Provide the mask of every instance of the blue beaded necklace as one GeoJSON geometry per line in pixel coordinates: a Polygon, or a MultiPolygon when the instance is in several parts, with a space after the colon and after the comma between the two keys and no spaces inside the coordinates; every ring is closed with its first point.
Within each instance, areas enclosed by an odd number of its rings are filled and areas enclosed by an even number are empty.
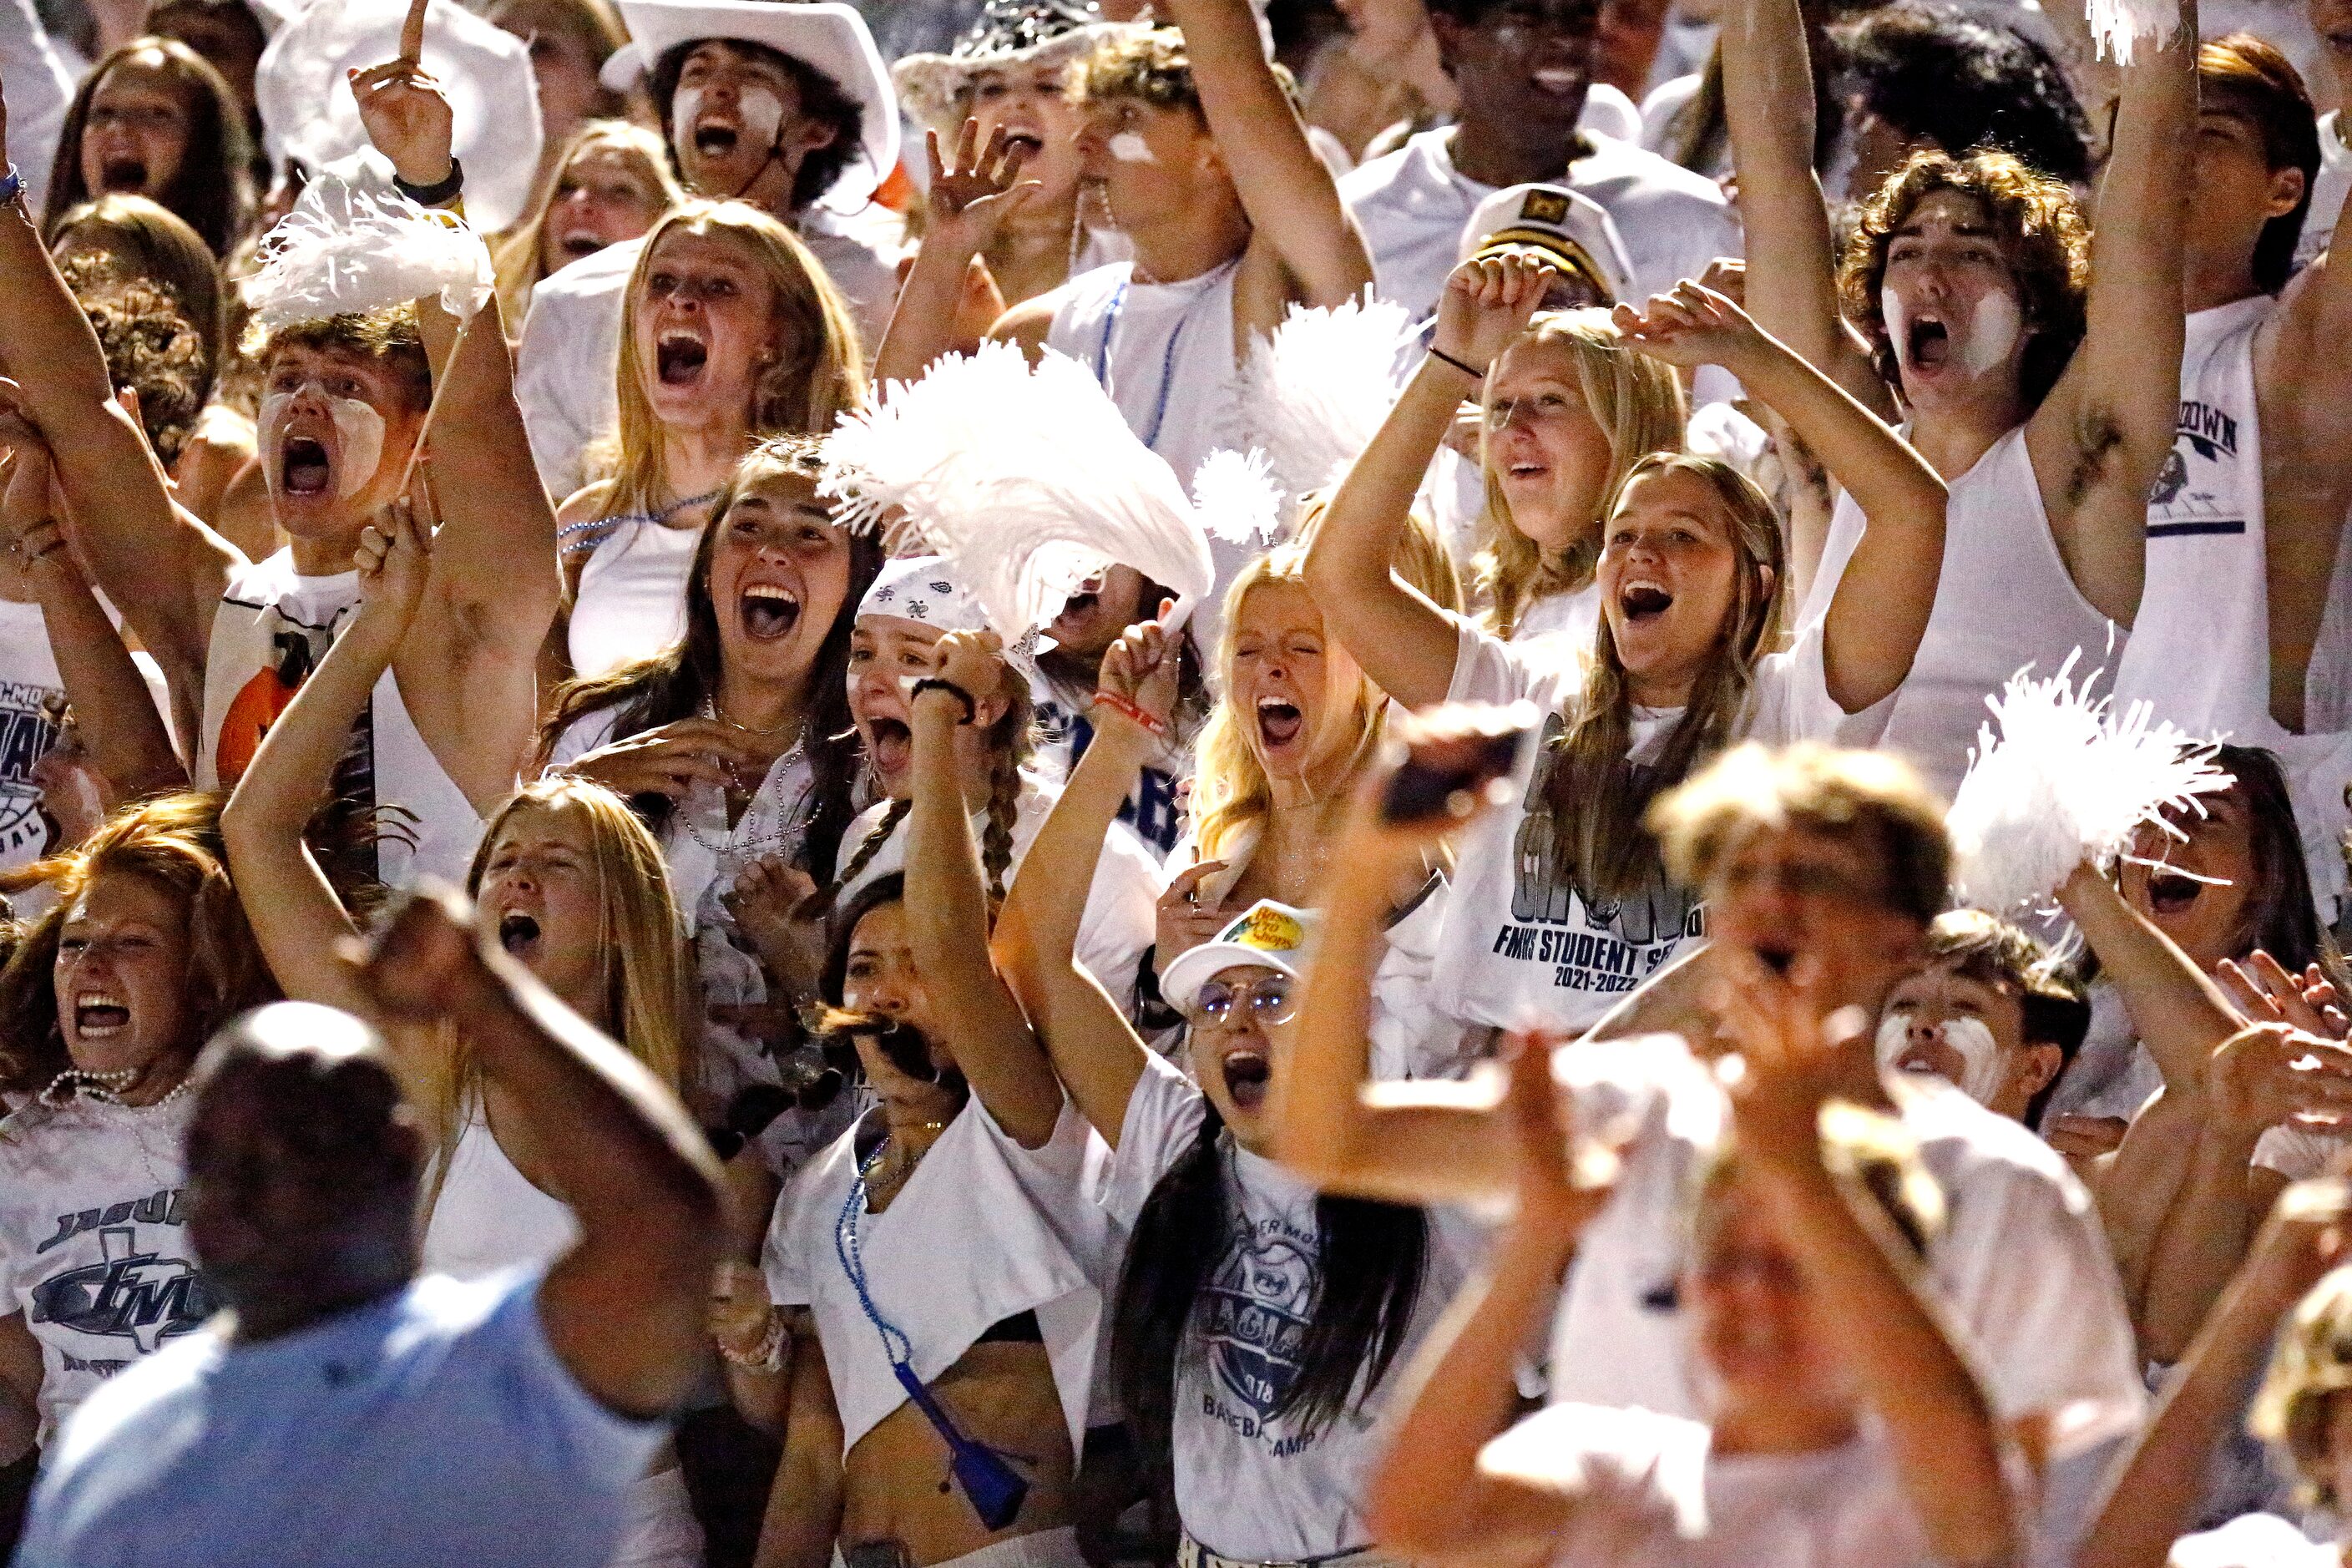
{"type": "Polygon", "coordinates": [[[572,522],[558,528],[559,555],[564,557],[588,553],[625,525],[651,524],[666,525],[677,513],[713,501],[719,492],[717,488],[701,494],[682,499],[656,511],[612,515],[572,522]]]}

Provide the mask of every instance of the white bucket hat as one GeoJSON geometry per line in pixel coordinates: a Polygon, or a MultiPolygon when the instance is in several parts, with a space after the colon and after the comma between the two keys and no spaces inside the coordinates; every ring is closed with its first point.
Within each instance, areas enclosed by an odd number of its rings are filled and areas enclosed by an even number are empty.
{"type": "Polygon", "coordinates": [[[757,43],[799,61],[830,79],[861,111],[860,148],[823,198],[829,206],[851,211],[866,205],[897,164],[899,150],[899,111],[895,94],[866,23],[854,6],[833,0],[617,0],[632,42],[610,57],[600,73],[604,87],[623,92],[674,47],[708,39],[757,43]]]}
{"type": "MultiPolygon", "coordinates": [[[[268,153],[275,163],[292,158],[313,174],[331,169],[368,183],[369,170],[388,179],[383,159],[371,147],[345,73],[386,63],[398,55],[405,0],[314,0],[278,26],[257,63],[255,89],[268,153]]],[[[453,151],[465,170],[465,207],[470,226],[486,236],[511,226],[527,210],[544,140],[527,43],[448,0],[434,0],[426,13],[421,64],[438,79],[450,102],[454,125],[453,151]]]]}

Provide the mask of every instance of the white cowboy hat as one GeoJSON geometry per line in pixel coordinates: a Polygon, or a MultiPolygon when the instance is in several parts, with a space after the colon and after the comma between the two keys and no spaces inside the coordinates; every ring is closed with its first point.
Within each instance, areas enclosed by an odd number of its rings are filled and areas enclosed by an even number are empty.
{"type": "Polygon", "coordinates": [[[866,21],[853,6],[832,0],[617,0],[632,41],[608,58],[600,74],[604,86],[623,92],[673,47],[709,38],[757,43],[798,60],[827,78],[862,110],[859,156],[850,160],[826,195],[828,205],[850,210],[864,205],[896,166],[899,147],[899,113],[895,93],[866,21]]]}
{"type": "MultiPolygon", "coordinates": [[[[449,0],[433,0],[426,13],[421,64],[437,79],[452,107],[455,153],[465,172],[464,199],[469,224],[480,234],[497,233],[519,220],[527,209],[544,141],[528,44],[449,0]]],[[[313,174],[371,151],[346,75],[394,59],[407,7],[404,0],[314,0],[278,27],[257,63],[255,89],[268,153],[275,163],[293,159],[313,174]]]]}
{"type": "Polygon", "coordinates": [[[1106,20],[1093,5],[1072,0],[988,0],[970,29],[946,52],[906,55],[891,67],[891,76],[909,116],[951,145],[962,120],[961,94],[975,75],[985,69],[1065,63],[1088,52],[1099,42],[1132,26],[1106,20]]]}

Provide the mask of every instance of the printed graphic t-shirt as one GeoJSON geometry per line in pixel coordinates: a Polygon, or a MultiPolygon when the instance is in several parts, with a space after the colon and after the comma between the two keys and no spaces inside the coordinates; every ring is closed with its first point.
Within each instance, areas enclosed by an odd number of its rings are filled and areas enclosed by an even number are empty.
{"type": "MultiPolygon", "coordinates": [[[[1383,1415],[1422,1337],[1466,1275],[1466,1236],[1454,1219],[1433,1213],[1422,1298],[1409,1337],[1382,1383],[1367,1396],[1360,1384],[1342,1414],[1318,1427],[1274,1411],[1299,1371],[1298,1355],[1323,1273],[1315,1189],[1276,1164],[1236,1146],[1228,1134],[1220,1138],[1226,1202],[1237,1218],[1237,1237],[1210,1269],[1192,1321],[1195,1342],[1179,1363],[1172,1432],[1175,1500],[1184,1529],[1211,1552],[1247,1561],[1291,1561],[1336,1554],[1370,1543],[1361,1508],[1366,1476],[1384,1447],[1383,1415]]],[[[1192,1149],[1202,1126],[1206,1098],[1176,1067],[1150,1055],[1130,1098],[1103,1198],[1116,1225],[1130,1229],[1159,1179],[1192,1149]]]]}
{"type": "MultiPolygon", "coordinates": [[[[1661,868],[1632,897],[1591,897],[1553,850],[1557,826],[1545,797],[1556,746],[1581,694],[1583,659],[1548,639],[1530,646],[1507,643],[1461,620],[1457,658],[1446,700],[1503,703],[1528,699],[1545,715],[1538,741],[1521,762],[1511,806],[1489,812],[1470,827],[1457,859],[1457,878],[1437,943],[1434,999],[1445,1014],[1465,1026],[1510,1027],[1534,1019],[1570,1030],[1590,1026],[1704,929],[1696,897],[1667,881],[1661,868]]],[[[1850,720],[1825,690],[1820,627],[1814,626],[1789,651],[1766,657],[1758,666],[1748,710],[1735,726],[1735,737],[1778,744],[1811,738],[1864,745],[1885,705],[1850,720]]],[[[1636,708],[1633,716],[1631,760],[1639,766],[1654,759],[1684,710],[1636,708]]]]}
{"type": "Polygon", "coordinates": [[[79,1098],[58,1109],[33,1102],[0,1122],[0,1287],[5,1289],[5,1311],[22,1313],[43,1354],[43,1380],[37,1402],[45,1447],[59,1425],[110,1375],[201,1325],[213,1305],[198,1279],[184,1223],[182,1141],[192,1101],[185,1099],[142,1110],[79,1098]]]}

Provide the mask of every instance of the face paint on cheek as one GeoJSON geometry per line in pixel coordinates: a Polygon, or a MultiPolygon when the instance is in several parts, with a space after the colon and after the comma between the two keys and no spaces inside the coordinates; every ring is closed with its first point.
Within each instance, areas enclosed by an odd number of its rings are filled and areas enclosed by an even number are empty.
{"type": "Polygon", "coordinates": [[[1121,163],[1148,164],[1156,163],[1156,156],[1144,138],[1138,132],[1126,130],[1110,138],[1106,146],[1113,157],[1121,163]]]}
{"type": "Polygon", "coordinates": [[[338,435],[341,465],[338,490],[346,500],[362,489],[374,478],[383,451],[385,426],[382,416],[371,405],[358,399],[332,398],[330,412],[338,435]]]}
{"type": "MultiPolygon", "coordinates": [[[[742,128],[740,144],[755,145],[763,151],[772,150],[783,120],[783,106],[774,93],[764,88],[754,87],[744,90],[738,95],[737,110],[742,128]]],[[[703,88],[680,88],[674,98],[670,138],[674,146],[688,147],[706,94],[703,88]]]]}
{"type": "Polygon", "coordinates": [[[1972,376],[1982,376],[2004,363],[2021,334],[2021,314],[2015,300],[2007,293],[1996,292],[1981,296],[1972,310],[1969,340],[1962,353],[1962,362],[1972,376]]]}
{"type": "Polygon", "coordinates": [[[1910,368],[1907,316],[1898,295],[1892,289],[1882,288],[1880,303],[1882,317],[1898,364],[1904,368],[1910,368]]]}
{"type": "Polygon", "coordinates": [[[1882,1015],[1875,1037],[1874,1054],[1877,1066],[1883,1071],[1893,1071],[1908,1044],[1908,1031],[1911,1015],[1906,1012],[1890,1009],[1882,1015]]]}
{"type": "Polygon", "coordinates": [[[282,392],[267,395],[260,402],[257,414],[266,487],[274,497],[280,491],[283,471],[283,428],[285,411],[295,395],[282,392]]]}
{"type": "MultiPolygon", "coordinates": [[[[1987,1025],[1976,1018],[1954,1017],[1943,1020],[1937,1028],[1942,1043],[1960,1057],[1961,1069],[1956,1087],[1981,1106],[1989,1103],[2003,1086],[2008,1073],[1999,1047],[1987,1025]]],[[[1910,1014],[1890,1012],[1882,1018],[1876,1040],[1876,1058],[1882,1069],[1893,1069],[1906,1047],[1910,1014]]]]}

